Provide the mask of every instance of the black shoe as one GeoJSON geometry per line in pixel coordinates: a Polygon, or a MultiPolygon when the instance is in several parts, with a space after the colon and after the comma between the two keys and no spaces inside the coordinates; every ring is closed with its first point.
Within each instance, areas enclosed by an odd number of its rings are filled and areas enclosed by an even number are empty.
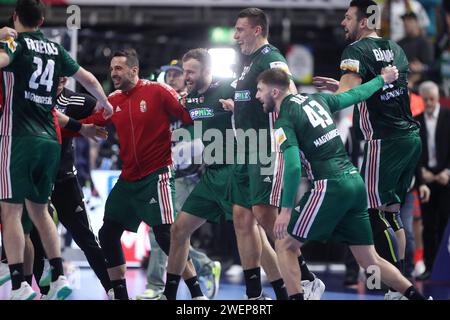
{"type": "Polygon", "coordinates": [[[420,275],[416,277],[416,280],[420,281],[424,281],[429,279],[431,276],[431,272],[426,270],[425,272],[420,275]]]}

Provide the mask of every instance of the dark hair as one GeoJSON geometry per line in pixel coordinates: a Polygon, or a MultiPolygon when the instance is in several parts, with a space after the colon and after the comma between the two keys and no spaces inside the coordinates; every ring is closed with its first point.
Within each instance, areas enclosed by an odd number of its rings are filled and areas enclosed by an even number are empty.
{"type": "Polygon", "coordinates": [[[201,48],[197,48],[195,49],[189,50],[188,52],[183,55],[182,61],[185,62],[191,59],[195,59],[195,60],[199,61],[204,68],[210,68],[211,66],[211,57],[207,50],[208,49],[201,48]]]}
{"type": "Polygon", "coordinates": [[[357,9],[357,17],[358,21],[359,21],[365,18],[369,18],[373,13],[368,13],[368,8],[371,6],[377,6],[377,3],[372,0],[352,0],[350,3],[349,7],[356,7],[357,9]]]}
{"type": "Polygon", "coordinates": [[[26,27],[33,28],[38,27],[41,20],[44,16],[44,11],[45,7],[41,0],[18,0],[17,5],[16,3],[15,11],[22,25],[26,27]]]}
{"type": "Polygon", "coordinates": [[[272,69],[268,69],[263,72],[258,76],[257,81],[258,82],[262,81],[261,82],[268,85],[273,85],[278,87],[282,90],[286,90],[289,88],[290,84],[290,79],[288,75],[285,71],[280,68],[274,68],[272,69]]]}
{"type": "Polygon", "coordinates": [[[258,8],[247,8],[243,10],[238,14],[238,18],[248,18],[249,21],[252,26],[253,27],[260,26],[262,30],[262,35],[265,39],[266,38],[268,37],[269,29],[269,24],[267,16],[264,11],[258,8]]]}
{"type": "Polygon", "coordinates": [[[138,55],[135,49],[134,49],[128,48],[130,49],[125,49],[120,51],[116,51],[113,55],[113,59],[115,57],[125,57],[127,66],[132,67],[138,67],[139,69],[139,60],[138,55]]]}

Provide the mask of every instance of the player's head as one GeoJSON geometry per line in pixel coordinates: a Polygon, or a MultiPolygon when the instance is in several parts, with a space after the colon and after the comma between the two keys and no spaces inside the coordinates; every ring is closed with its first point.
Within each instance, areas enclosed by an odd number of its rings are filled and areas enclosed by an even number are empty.
{"type": "Polygon", "coordinates": [[[44,20],[44,5],[41,0],[18,0],[16,5],[15,10],[13,17],[14,21],[14,29],[19,30],[25,28],[29,28],[33,29],[41,26],[44,20]]]}
{"type": "Polygon", "coordinates": [[[167,65],[161,67],[161,71],[165,71],[164,79],[165,83],[172,87],[173,89],[179,93],[185,90],[186,85],[184,79],[182,66],[180,61],[176,59],[174,59],[167,65]]]}
{"type": "Polygon", "coordinates": [[[439,103],[439,99],[440,97],[439,92],[439,88],[436,83],[435,83],[431,81],[424,81],[419,87],[419,93],[423,100],[425,105],[425,110],[428,114],[432,114],[436,108],[439,103]]]}
{"type": "Polygon", "coordinates": [[[246,55],[250,55],[256,50],[255,46],[259,40],[263,39],[264,40],[268,39],[269,26],[268,19],[265,13],[261,9],[257,8],[246,8],[239,13],[235,25],[235,29],[234,38],[239,46],[242,53],[246,55]]]}
{"type": "Polygon", "coordinates": [[[404,28],[406,36],[410,37],[414,37],[419,36],[422,32],[417,16],[414,12],[408,12],[401,16],[402,19],[404,24],[404,28]]]}
{"type": "Polygon", "coordinates": [[[197,91],[204,88],[205,86],[209,85],[212,78],[211,73],[211,59],[210,55],[206,49],[202,48],[197,48],[189,51],[184,55],[182,60],[183,62],[184,78],[186,82],[188,92],[197,91]]]}
{"type": "Polygon", "coordinates": [[[139,76],[139,61],[137,53],[134,49],[126,49],[122,51],[115,52],[111,60],[110,67],[111,76],[115,89],[126,91],[132,88],[135,84],[139,76]]]}
{"type": "Polygon", "coordinates": [[[377,7],[377,4],[372,0],[354,0],[351,1],[348,9],[345,14],[344,18],[341,24],[344,28],[346,40],[353,42],[359,39],[362,32],[363,31],[371,29],[376,30],[369,26],[369,18],[375,13],[370,9],[377,7]]]}
{"type": "Polygon", "coordinates": [[[274,69],[269,69],[260,74],[257,79],[257,90],[256,97],[263,105],[264,113],[273,112],[276,105],[276,101],[281,99],[281,97],[284,97],[289,90],[290,83],[290,79],[288,75],[285,71],[280,68],[272,68],[274,69]]]}

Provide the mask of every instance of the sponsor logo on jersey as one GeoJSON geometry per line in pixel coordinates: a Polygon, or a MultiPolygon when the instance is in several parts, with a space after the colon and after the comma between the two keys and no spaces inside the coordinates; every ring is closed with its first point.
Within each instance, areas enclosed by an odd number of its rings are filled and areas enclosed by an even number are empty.
{"type": "Polygon", "coordinates": [[[151,201],[150,199],[149,204],[154,204],[158,202],[154,199],[156,198],[151,198],[151,201]]]}
{"type": "Polygon", "coordinates": [[[120,112],[121,110],[120,106],[117,106],[115,110],[115,112],[120,112]]]}
{"type": "Polygon", "coordinates": [[[140,111],[143,113],[147,111],[147,105],[145,101],[146,100],[142,100],[140,103],[140,111]]]}
{"type": "Polygon", "coordinates": [[[241,91],[235,91],[234,101],[251,101],[251,94],[249,90],[245,90],[241,91]]]}
{"type": "Polygon", "coordinates": [[[379,48],[372,50],[377,61],[384,61],[389,63],[393,61],[394,59],[394,54],[392,50],[391,49],[385,50],[383,50],[379,48]]]}
{"type": "Polygon", "coordinates": [[[210,118],[214,116],[214,112],[211,108],[205,107],[201,108],[198,108],[192,109],[189,111],[192,120],[204,118],[210,118]]]}
{"type": "Polygon", "coordinates": [[[262,49],[261,52],[263,55],[264,55],[272,51],[273,50],[269,47],[266,47],[262,49]]]}
{"type": "Polygon", "coordinates": [[[269,64],[271,69],[275,68],[279,68],[286,72],[287,74],[291,75],[288,65],[285,62],[281,61],[274,61],[269,64]]]}
{"type": "Polygon", "coordinates": [[[340,65],[340,69],[345,71],[346,70],[351,71],[357,73],[359,72],[360,61],[359,60],[349,59],[346,59],[342,60],[340,65]]]}
{"type": "Polygon", "coordinates": [[[267,177],[262,181],[264,182],[271,183],[271,180],[269,176],[267,177]]]}
{"type": "Polygon", "coordinates": [[[281,144],[287,140],[286,134],[285,134],[283,129],[281,128],[280,128],[275,131],[275,138],[276,142],[279,146],[283,145],[281,144]]]}

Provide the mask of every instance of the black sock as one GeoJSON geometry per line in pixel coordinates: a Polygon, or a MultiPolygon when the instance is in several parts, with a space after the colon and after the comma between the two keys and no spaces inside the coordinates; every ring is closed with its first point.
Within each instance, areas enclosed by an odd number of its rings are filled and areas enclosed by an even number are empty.
{"type": "Polygon", "coordinates": [[[247,269],[249,270],[244,270],[244,275],[246,286],[246,293],[248,298],[254,298],[259,297],[262,293],[262,289],[260,272],[260,268],[258,267],[259,268],[247,269]]]}
{"type": "Polygon", "coordinates": [[[289,296],[289,300],[304,300],[304,294],[302,293],[299,293],[289,296]]]}
{"type": "Polygon", "coordinates": [[[9,268],[11,276],[12,286],[12,290],[16,290],[20,288],[22,282],[25,281],[23,269],[23,263],[17,263],[19,264],[15,264],[9,265],[9,268]]]}
{"type": "Polygon", "coordinates": [[[182,276],[174,274],[168,273],[167,272],[167,277],[164,292],[165,297],[169,300],[176,300],[176,297],[179,284],[181,277],[182,276]]]}
{"type": "Polygon", "coordinates": [[[39,286],[41,295],[47,295],[50,289],[50,286],[39,286]]]}
{"type": "Polygon", "coordinates": [[[185,280],[185,282],[191,294],[191,297],[194,298],[198,297],[203,296],[197,276],[192,277],[192,278],[185,280]]]}
{"type": "Polygon", "coordinates": [[[54,258],[49,260],[49,261],[51,268],[51,281],[53,282],[57,280],[59,276],[64,275],[62,258],[58,257],[59,258],[54,258]]]}
{"type": "Polygon", "coordinates": [[[112,286],[114,291],[114,298],[118,300],[127,300],[129,299],[127,291],[126,283],[126,279],[121,279],[117,280],[112,280],[111,283],[112,286]]]}
{"type": "Polygon", "coordinates": [[[301,255],[298,257],[298,261],[301,271],[301,280],[305,280],[314,281],[315,277],[313,273],[309,270],[303,255],[301,255]]]}
{"type": "Polygon", "coordinates": [[[417,290],[414,286],[410,286],[405,292],[404,295],[408,300],[426,300],[428,299],[419,292],[417,290]]]}
{"type": "Polygon", "coordinates": [[[24,278],[27,283],[31,286],[32,286],[32,279],[33,275],[25,275],[24,278]]]}
{"type": "Polygon", "coordinates": [[[271,282],[271,284],[276,295],[276,299],[279,300],[287,300],[288,298],[288,296],[286,288],[284,282],[282,278],[279,279],[271,282]]]}

